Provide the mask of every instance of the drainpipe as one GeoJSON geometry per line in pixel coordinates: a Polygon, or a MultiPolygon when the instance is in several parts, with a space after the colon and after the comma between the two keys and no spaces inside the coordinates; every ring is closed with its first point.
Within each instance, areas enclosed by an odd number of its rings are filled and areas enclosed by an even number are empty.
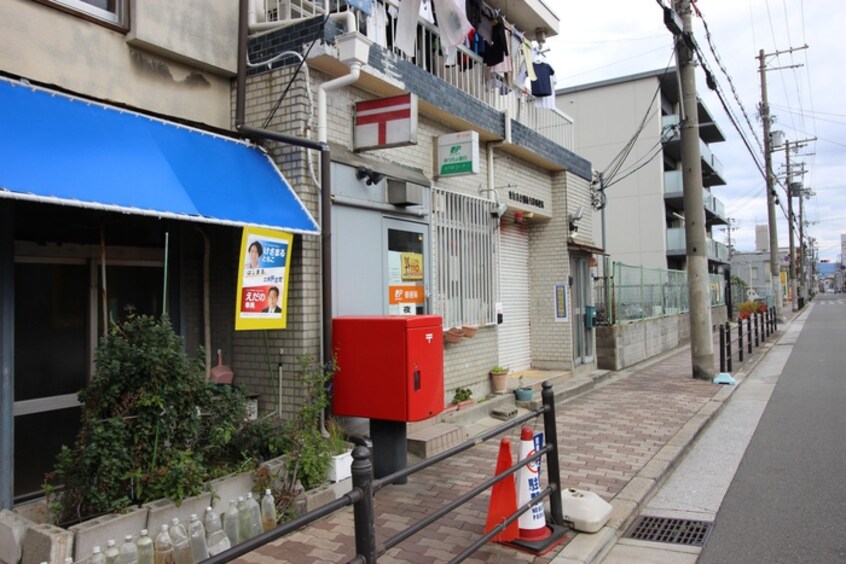
{"type": "MultiPolygon", "coordinates": [[[[337,88],[358,79],[361,65],[351,65],[351,73],[322,85],[319,90],[318,104],[319,122],[318,141],[290,136],[264,129],[249,127],[245,123],[246,65],[250,15],[250,0],[240,0],[239,9],[239,23],[235,128],[241,133],[248,136],[268,139],[320,152],[321,172],[320,192],[321,262],[321,278],[322,362],[326,362],[333,357],[332,344],[332,294],[331,215],[331,156],[326,137],[326,106],[325,91],[332,87],[337,88]]],[[[331,19],[344,21],[348,31],[356,31],[355,18],[351,11],[330,14],[331,19]]]]}

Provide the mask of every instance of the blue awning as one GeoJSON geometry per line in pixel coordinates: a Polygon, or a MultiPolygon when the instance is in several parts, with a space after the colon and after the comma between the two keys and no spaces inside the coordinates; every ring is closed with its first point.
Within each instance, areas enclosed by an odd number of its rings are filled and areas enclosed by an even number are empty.
{"type": "Polygon", "coordinates": [[[146,215],[237,226],[257,226],[297,233],[317,234],[320,229],[267,153],[249,143],[144,115],[0,78],[0,197],[4,197],[146,215]]]}

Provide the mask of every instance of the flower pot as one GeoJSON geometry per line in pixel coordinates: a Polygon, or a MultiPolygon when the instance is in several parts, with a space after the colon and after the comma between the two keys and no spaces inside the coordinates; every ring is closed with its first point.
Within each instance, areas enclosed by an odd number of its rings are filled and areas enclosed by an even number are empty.
{"type": "Polygon", "coordinates": [[[328,469],[327,470],[327,479],[332,482],[338,482],[351,476],[351,465],[353,461],[350,449],[340,454],[331,456],[328,469]]]}
{"type": "Polygon", "coordinates": [[[515,396],[517,401],[532,401],[534,392],[532,388],[516,388],[514,391],[515,396]]]}
{"type": "Polygon", "coordinates": [[[494,394],[501,394],[506,393],[507,389],[507,380],[508,372],[495,372],[491,371],[490,374],[492,385],[492,389],[494,394]]]}

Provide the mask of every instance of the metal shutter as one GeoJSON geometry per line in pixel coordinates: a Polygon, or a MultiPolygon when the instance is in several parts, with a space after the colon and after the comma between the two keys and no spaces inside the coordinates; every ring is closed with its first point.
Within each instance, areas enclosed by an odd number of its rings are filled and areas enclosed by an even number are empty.
{"type": "Polygon", "coordinates": [[[508,367],[513,371],[523,370],[531,368],[530,308],[528,229],[525,224],[517,224],[509,217],[501,219],[500,240],[501,249],[500,270],[501,296],[503,311],[503,321],[498,330],[499,364],[508,367]]]}

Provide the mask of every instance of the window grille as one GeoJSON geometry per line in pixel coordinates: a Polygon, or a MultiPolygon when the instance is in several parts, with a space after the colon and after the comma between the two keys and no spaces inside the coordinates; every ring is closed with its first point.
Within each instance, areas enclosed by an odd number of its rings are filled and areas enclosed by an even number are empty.
{"type": "Polygon", "coordinates": [[[435,282],[433,312],[442,316],[444,327],[468,325],[488,325],[496,322],[496,304],[498,293],[498,220],[495,215],[496,204],[490,200],[474,196],[442,190],[435,188],[432,224],[436,254],[434,278],[435,282]]]}

